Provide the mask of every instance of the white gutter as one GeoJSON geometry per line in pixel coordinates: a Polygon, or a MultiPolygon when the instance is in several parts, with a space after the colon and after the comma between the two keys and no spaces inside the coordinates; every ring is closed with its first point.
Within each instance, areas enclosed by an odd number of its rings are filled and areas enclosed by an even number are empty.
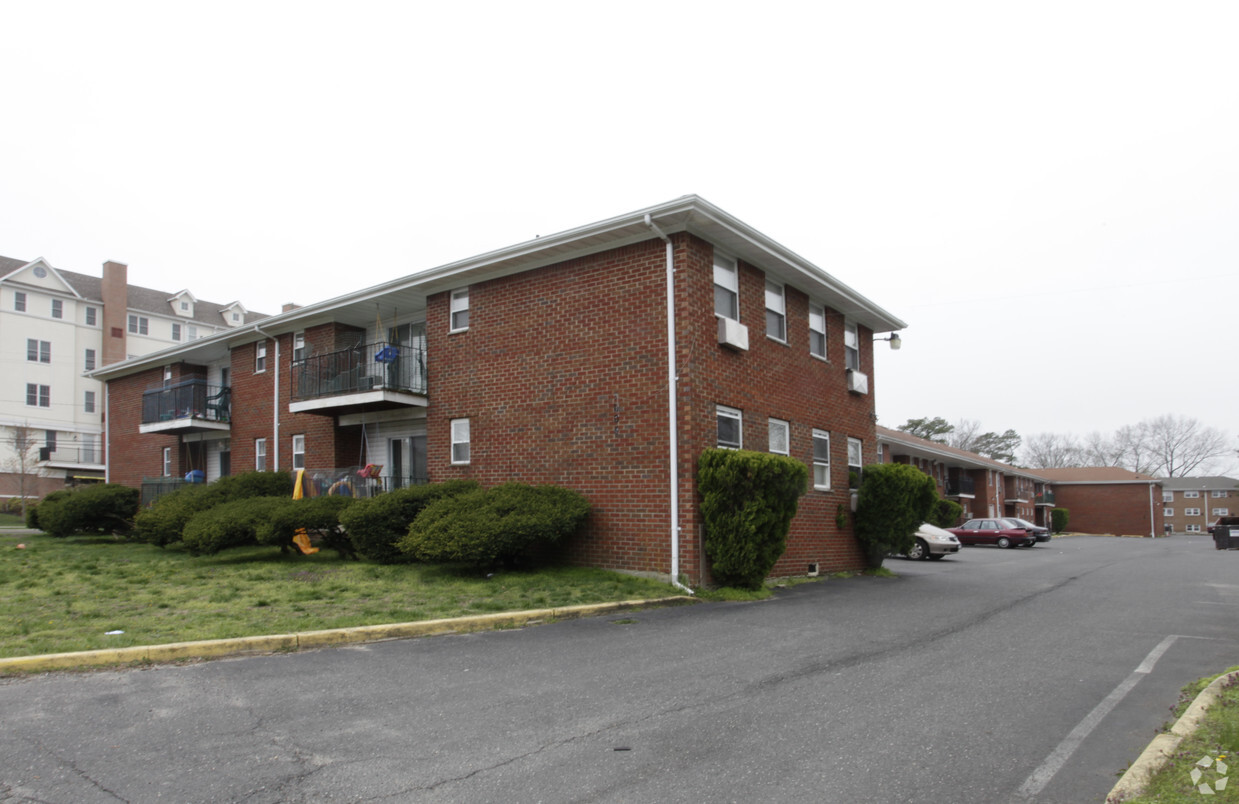
{"type": "Polygon", "coordinates": [[[279,443],[280,421],[279,399],[280,381],[280,343],[278,339],[265,332],[256,324],[253,328],[255,332],[275,342],[275,350],[273,368],[274,373],[273,396],[273,440],[274,444],[273,457],[273,471],[279,471],[279,462],[280,448],[279,443]]]}
{"type": "Polygon", "coordinates": [[[691,595],[693,591],[680,582],[679,551],[680,523],[679,498],[678,435],[676,337],[674,302],[674,248],[671,240],[654,224],[650,213],[644,215],[645,224],[666,243],[666,286],[668,374],[670,511],[671,583],[691,595]]]}

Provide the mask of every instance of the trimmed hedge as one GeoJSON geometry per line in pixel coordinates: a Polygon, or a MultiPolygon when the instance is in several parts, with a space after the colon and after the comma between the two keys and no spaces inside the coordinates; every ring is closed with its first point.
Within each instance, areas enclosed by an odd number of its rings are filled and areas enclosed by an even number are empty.
{"type": "Polygon", "coordinates": [[[140,494],[137,489],[117,484],[96,484],[75,489],[53,492],[45,497],[28,516],[27,522],[54,537],[63,537],[76,533],[127,533],[133,526],[133,521],[140,502],[140,494]]]}
{"type": "Polygon", "coordinates": [[[429,503],[414,520],[407,535],[398,542],[398,547],[417,560],[431,562],[465,561],[481,566],[503,561],[510,562],[531,546],[556,543],[574,533],[588,514],[590,507],[585,497],[577,492],[556,486],[533,486],[517,483],[507,483],[490,489],[470,491],[442,498],[429,503]]]}
{"type": "Polygon", "coordinates": [[[807,490],[808,470],[804,463],[785,456],[741,450],[708,449],[700,456],[697,487],[702,495],[701,512],[705,527],[705,551],[711,561],[711,570],[715,581],[724,586],[754,589],[759,588],[785,550],[790,523],[798,508],[798,500],[807,490]]]}
{"type": "Polygon", "coordinates": [[[410,486],[370,498],[358,500],[355,504],[340,512],[339,522],[346,532],[353,548],[365,558],[384,564],[406,563],[415,560],[411,554],[400,549],[397,544],[408,535],[411,523],[425,507],[436,500],[478,490],[477,481],[460,479],[433,484],[410,486]]]}
{"type": "Polygon", "coordinates": [[[292,500],[284,497],[252,497],[225,502],[194,514],[184,526],[182,541],[186,549],[193,555],[212,555],[226,548],[257,544],[257,530],[266,523],[276,510],[292,500]]]}
{"type": "Polygon", "coordinates": [[[865,468],[859,492],[858,506],[854,516],[854,531],[870,567],[879,567],[889,553],[906,553],[912,546],[915,532],[921,523],[928,520],[938,501],[936,486],[932,478],[913,466],[902,464],[875,464],[865,468]]]}
{"type": "Polygon", "coordinates": [[[280,546],[282,550],[297,550],[292,540],[299,529],[305,529],[311,537],[317,535],[322,546],[336,550],[342,558],[356,558],[356,552],[348,537],[340,527],[340,516],[345,510],[359,501],[351,497],[334,495],[297,500],[286,497],[279,506],[272,506],[267,512],[267,518],[258,524],[255,531],[256,541],[261,544],[280,546]]]}
{"type": "Polygon", "coordinates": [[[200,512],[229,501],[259,497],[291,497],[293,488],[292,476],[286,472],[251,472],[221,478],[209,484],[195,484],[187,485],[157,499],[150,507],[138,512],[135,521],[134,538],[162,547],[181,540],[184,529],[192,517],[200,512]]]}
{"type": "Polygon", "coordinates": [[[1053,533],[1063,533],[1067,527],[1069,520],[1069,509],[1063,508],[1053,508],[1051,511],[1051,524],[1053,533]]]}

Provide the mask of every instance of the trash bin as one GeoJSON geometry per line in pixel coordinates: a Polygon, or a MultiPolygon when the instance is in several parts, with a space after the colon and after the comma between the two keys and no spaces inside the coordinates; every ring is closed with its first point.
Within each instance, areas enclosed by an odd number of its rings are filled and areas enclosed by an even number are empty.
{"type": "Polygon", "coordinates": [[[1233,543],[1231,534],[1232,527],[1223,525],[1219,525],[1214,528],[1213,535],[1216,550],[1227,550],[1235,547],[1239,547],[1239,528],[1232,528],[1236,531],[1233,543]]]}

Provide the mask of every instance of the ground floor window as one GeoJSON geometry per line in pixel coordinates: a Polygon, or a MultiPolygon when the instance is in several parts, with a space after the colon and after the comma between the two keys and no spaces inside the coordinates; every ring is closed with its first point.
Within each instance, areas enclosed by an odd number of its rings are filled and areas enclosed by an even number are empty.
{"type": "Polygon", "coordinates": [[[255,471],[267,471],[266,453],[267,440],[264,438],[255,439],[255,471]]]}
{"type": "Polygon", "coordinates": [[[716,441],[718,447],[728,449],[742,449],[742,413],[738,410],[720,405],[716,407],[717,432],[716,441]]]}
{"type": "Polygon", "coordinates": [[[451,464],[469,464],[471,459],[471,446],[470,419],[452,419],[450,423],[451,447],[451,464]]]}
{"type": "Polygon", "coordinates": [[[292,436],[292,467],[294,471],[305,468],[305,436],[302,434],[292,436]]]}
{"type": "Polygon", "coordinates": [[[853,438],[847,438],[848,454],[849,488],[854,489],[859,488],[863,462],[863,441],[853,438]]]}
{"type": "Polygon", "coordinates": [[[1187,524],[1185,527],[1185,532],[1190,533],[1201,533],[1201,526],[1197,524],[1187,524]]]}
{"type": "Polygon", "coordinates": [[[830,441],[829,432],[815,429],[812,432],[813,454],[813,480],[815,489],[826,490],[831,489],[830,476],[830,441]]]}

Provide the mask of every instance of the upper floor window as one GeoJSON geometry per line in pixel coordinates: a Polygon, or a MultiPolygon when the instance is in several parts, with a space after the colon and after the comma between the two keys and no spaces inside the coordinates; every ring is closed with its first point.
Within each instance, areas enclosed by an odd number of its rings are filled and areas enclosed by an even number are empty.
{"type": "Polygon", "coordinates": [[[1184,515],[1189,517],[1202,516],[1202,509],[1198,508],[1194,508],[1184,507],[1184,515]]]}
{"type": "Polygon", "coordinates": [[[293,352],[292,359],[294,363],[302,363],[305,359],[306,355],[305,332],[301,331],[294,334],[293,339],[293,352]]]}
{"type": "Polygon", "coordinates": [[[739,321],[738,298],[738,269],[735,261],[721,255],[716,252],[714,258],[713,274],[714,282],[715,314],[722,317],[739,321]]]}
{"type": "Polygon", "coordinates": [[[1163,502],[1174,502],[1174,496],[1173,492],[1167,492],[1163,491],[1163,502]]]}
{"type": "Polygon", "coordinates": [[[197,325],[187,324],[186,327],[186,340],[190,341],[198,339],[199,335],[197,325]]]}
{"type": "Polygon", "coordinates": [[[863,441],[853,438],[848,438],[848,458],[849,480],[849,488],[854,489],[859,488],[860,480],[863,468],[863,441]]]}
{"type": "Polygon", "coordinates": [[[469,292],[468,288],[452,291],[450,298],[450,332],[463,331],[469,327],[469,292]]]}
{"type": "Polygon", "coordinates": [[[162,473],[164,477],[170,477],[172,473],[172,447],[164,447],[162,450],[162,473]]]}
{"type": "Polygon", "coordinates": [[[29,406],[50,407],[50,386],[46,385],[30,384],[26,384],[26,404],[29,406]]]}
{"type": "Polygon", "coordinates": [[[59,319],[63,318],[63,301],[59,299],[53,299],[51,302],[51,316],[54,318],[59,319]]]}
{"type": "Polygon", "coordinates": [[[96,413],[96,392],[94,391],[88,390],[84,392],[84,413],[96,413]]]}
{"type": "Polygon", "coordinates": [[[171,325],[171,339],[175,341],[180,341],[182,337],[181,327],[180,323],[174,322],[171,325]]]}
{"type": "Polygon", "coordinates": [[[765,288],[766,324],[767,336],[780,341],[786,341],[785,287],[767,280],[765,288]]]}
{"type": "Polygon", "coordinates": [[[27,339],[27,360],[31,362],[51,363],[51,342],[34,339],[27,339]]]}
{"type": "Polygon", "coordinates": [[[450,420],[451,458],[451,464],[470,464],[471,454],[470,420],[466,418],[450,420]]]}
{"type": "Polygon", "coordinates": [[[789,455],[790,429],[789,423],[785,421],[771,418],[768,425],[768,438],[769,450],[771,453],[789,455]]]}
{"type": "Polygon", "coordinates": [[[814,488],[821,490],[827,490],[831,489],[830,476],[830,437],[828,432],[822,430],[814,429],[812,433],[813,453],[813,478],[814,488]]]}
{"type": "Polygon", "coordinates": [[[1213,490],[1210,495],[1214,498],[1224,498],[1228,497],[1228,490],[1213,490]]]}
{"type": "Polygon", "coordinates": [[[1169,508],[1164,508],[1164,517],[1173,517],[1175,508],[1171,508],[1167,507],[1169,508]]]}
{"type": "Polygon", "coordinates": [[[93,371],[96,367],[96,349],[85,349],[84,360],[84,371],[93,371]]]}
{"type": "Polygon", "coordinates": [[[267,351],[266,341],[256,344],[255,361],[254,373],[262,373],[266,371],[267,351]]]}
{"type": "Polygon", "coordinates": [[[809,304],[809,350],[812,355],[823,359],[827,359],[826,314],[824,306],[813,303],[809,304]]]}
{"type": "Polygon", "coordinates": [[[97,308],[88,306],[85,309],[85,323],[89,326],[97,326],[97,308]]]}
{"type": "Polygon", "coordinates": [[[742,411],[720,405],[716,407],[717,432],[716,441],[718,447],[728,449],[742,449],[742,411]]]}
{"type": "Polygon", "coordinates": [[[128,331],[133,334],[145,335],[149,334],[149,318],[140,316],[131,313],[128,317],[128,331]]]}
{"type": "Polygon", "coordinates": [[[14,293],[14,311],[25,312],[27,308],[27,293],[19,291],[14,293]]]}
{"type": "Polygon", "coordinates": [[[1229,509],[1222,507],[1213,507],[1212,510],[1212,516],[1229,516],[1229,509]]]}
{"type": "Polygon", "coordinates": [[[861,367],[859,338],[858,327],[856,323],[852,322],[845,322],[844,335],[845,368],[859,371],[861,367]]]}
{"type": "Polygon", "coordinates": [[[1199,498],[1201,492],[1197,491],[1184,491],[1183,495],[1185,499],[1186,498],[1199,498]]]}

